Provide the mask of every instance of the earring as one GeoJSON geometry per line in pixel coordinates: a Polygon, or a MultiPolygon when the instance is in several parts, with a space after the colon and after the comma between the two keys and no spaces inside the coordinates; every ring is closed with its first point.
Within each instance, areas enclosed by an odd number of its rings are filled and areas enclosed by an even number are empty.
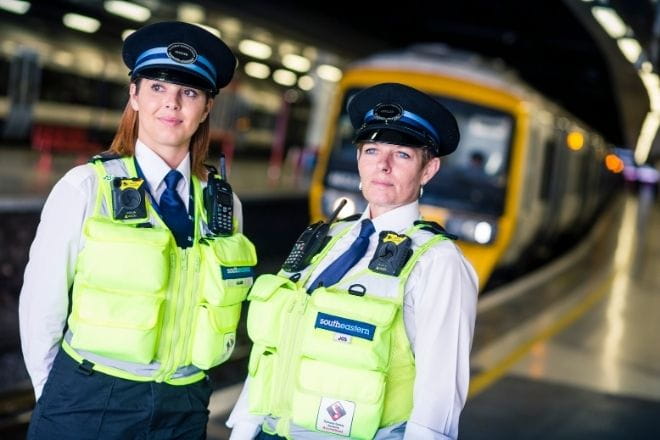
{"type": "Polygon", "coordinates": [[[423,188],[424,187],[420,185],[419,196],[420,199],[422,197],[424,192],[423,188]]]}
{"type": "Polygon", "coordinates": [[[360,180],[358,187],[359,191],[362,191],[362,183],[360,180]]]}

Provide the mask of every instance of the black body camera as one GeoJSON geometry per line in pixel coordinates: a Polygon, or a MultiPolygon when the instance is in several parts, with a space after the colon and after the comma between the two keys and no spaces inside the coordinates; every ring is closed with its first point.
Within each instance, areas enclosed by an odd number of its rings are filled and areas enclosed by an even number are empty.
{"type": "Polygon", "coordinates": [[[283,264],[282,269],[288,272],[295,272],[303,269],[309,265],[313,256],[317,254],[328,242],[328,234],[330,226],[346,203],[346,199],[343,199],[337,208],[332,214],[327,223],[320,221],[308,226],[299,237],[295,243],[289,255],[283,264]]]}
{"type": "Polygon", "coordinates": [[[233,232],[233,191],[226,179],[225,162],[224,155],[221,155],[220,164],[221,172],[219,176],[216,169],[211,167],[206,188],[204,190],[204,203],[207,215],[207,224],[211,232],[216,235],[223,236],[230,236],[233,232]]]}
{"type": "Polygon", "coordinates": [[[114,177],[112,181],[112,192],[113,218],[116,220],[146,220],[147,218],[144,179],[136,178],[114,177]]]}
{"type": "Polygon", "coordinates": [[[381,231],[379,235],[379,242],[373,257],[369,264],[369,269],[375,272],[394,276],[398,276],[412,254],[411,246],[412,242],[408,236],[399,234],[389,231],[381,231]]]}

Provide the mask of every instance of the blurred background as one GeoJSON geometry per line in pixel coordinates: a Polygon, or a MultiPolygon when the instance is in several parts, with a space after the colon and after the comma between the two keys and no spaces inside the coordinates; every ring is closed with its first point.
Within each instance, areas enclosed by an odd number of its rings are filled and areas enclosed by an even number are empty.
{"type": "MultiPolygon", "coordinates": [[[[345,102],[360,89],[384,81],[403,82],[431,93],[458,116],[462,143],[425,190],[421,203],[424,216],[445,225],[480,274],[481,294],[473,354],[472,393],[463,416],[462,437],[658,438],[660,429],[650,416],[660,410],[660,357],[655,351],[660,320],[658,213],[658,169],[660,165],[660,3],[656,0],[467,0],[459,2],[408,1],[404,4],[283,1],[48,0],[0,0],[0,438],[22,438],[35,400],[20,352],[17,307],[23,272],[45,198],[60,176],[109,146],[128,95],[128,71],[121,59],[122,40],[141,25],[164,20],[181,20],[199,25],[220,36],[238,56],[239,64],[233,82],[218,95],[211,117],[210,163],[216,164],[222,152],[227,158],[230,183],[243,202],[246,233],[259,249],[259,273],[277,271],[299,233],[309,222],[326,218],[343,198],[350,200],[341,217],[363,210],[365,203],[360,194],[345,102]]],[[[223,424],[245,376],[249,343],[244,330],[231,362],[210,371],[215,389],[209,438],[227,438],[223,424]]]]}

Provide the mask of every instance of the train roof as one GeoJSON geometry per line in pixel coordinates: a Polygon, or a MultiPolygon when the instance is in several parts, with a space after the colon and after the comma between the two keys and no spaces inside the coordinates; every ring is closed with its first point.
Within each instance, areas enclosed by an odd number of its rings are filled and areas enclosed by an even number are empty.
{"type": "Polygon", "coordinates": [[[507,67],[502,60],[487,58],[472,52],[456,49],[441,43],[416,44],[404,49],[396,51],[381,52],[350,64],[349,69],[361,69],[365,68],[392,69],[439,74],[473,82],[492,88],[505,91],[525,101],[537,103],[558,116],[568,117],[584,129],[593,133],[593,129],[570,113],[564,108],[540,93],[521,79],[514,70],[507,67]]]}
{"type": "Polygon", "coordinates": [[[443,44],[418,44],[402,50],[378,53],[352,64],[350,68],[384,68],[401,69],[419,72],[426,72],[450,76],[460,79],[472,81],[487,86],[507,91],[521,97],[527,97],[533,92],[531,88],[521,80],[513,70],[507,68],[501,60],[485,58],[475,53],[455,49],[443,44]]]}

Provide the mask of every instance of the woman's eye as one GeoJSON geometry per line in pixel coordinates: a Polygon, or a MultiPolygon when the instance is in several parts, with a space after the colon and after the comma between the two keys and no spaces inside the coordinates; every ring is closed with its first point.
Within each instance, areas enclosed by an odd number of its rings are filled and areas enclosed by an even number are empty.
{"type": "Polygon", "coordinates": [[[198,96],[198,92],[196,90],[192,89],[185,89],[184,91],[184,95],[188,97],[196,97],[198,96]]]}
{"type": "Polygon", "coordinates": [[[401,151],[399,151],[398,154],[399,157],[405,159],[409,159],[411,157],[408,153],[401,151]]]}
{"type": "Polygon", "coordinates": [[[375,148],[365,148],[364,151],[365,154],[375,154],[376,150],[375,148]]]}
{"type": "Polygon", "coordinates": [[[152,84],[151,87],[152,90],[155,91],[159,91],[163,89],[162,85],[158,84],[152,84]]]}

